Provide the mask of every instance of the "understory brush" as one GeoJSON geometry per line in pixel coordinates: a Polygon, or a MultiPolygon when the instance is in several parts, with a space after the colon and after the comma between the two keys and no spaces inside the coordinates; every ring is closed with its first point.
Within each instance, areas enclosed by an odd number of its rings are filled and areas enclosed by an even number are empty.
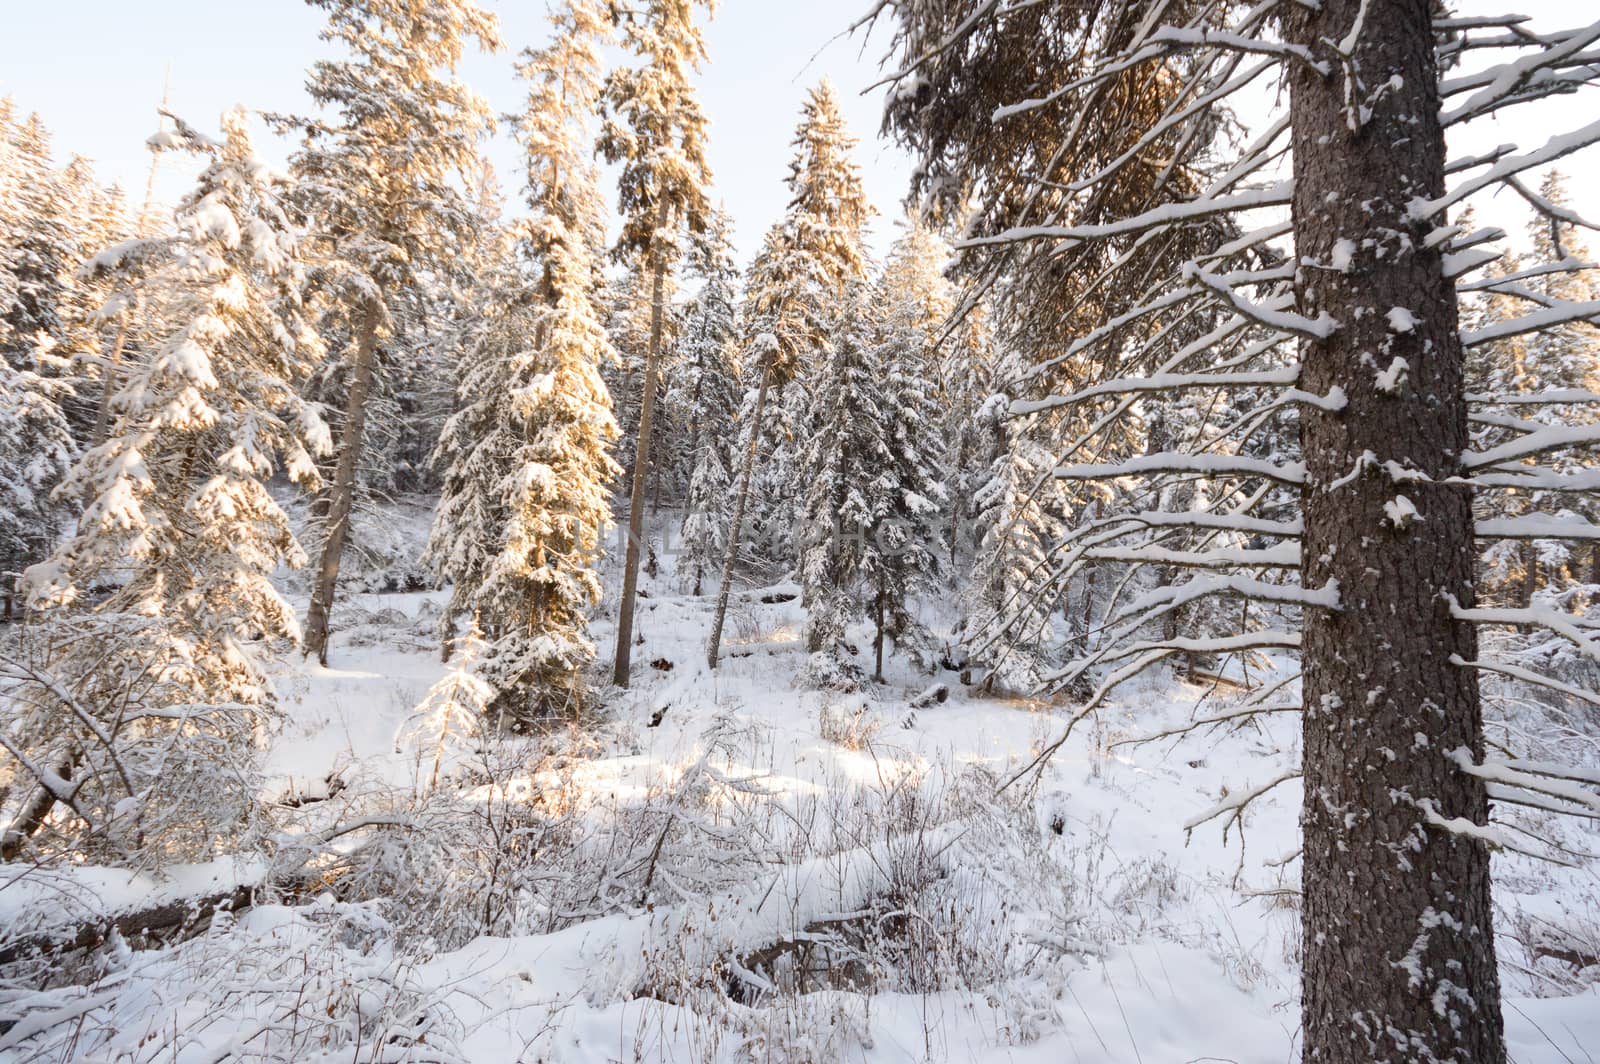
{"type": "Polygon", "coordinates": [[[100,949],[57,964],[53,977],[12,964],[0,991],[0,1046],[40,1058],[157,1061],[204,1047],[244,1060],[457,1060],[474,991],[439,975],[432,961],[493,935],[557,957],[591,1005],[628,1004],[642,1028],[686,1016],[699,1052],[748,1060],[825,1060],[872,1043],[872,1003],[883,995],[956,996],[991,1015],[998,1038],[1026,1043],[1051,1028],[1069,975],[1121,935],[1109,925],[1164,906],[1177,895],[1166,872],[1143,865],[1111,868],[1101,843],[1056,831],[1030,799],[998,791],[1001,778],[986,768],[884,758],[866,780],[836,774],[809,781],[762,777],[740,766],[766,737],[727,715],[715,719],[683,758],[621,779],[618,762],[549,738],[486,742],[449,762],[433,787],[386,788],[355,773],[336,796],[288,813],[274,850],[275,867],[297,869],[294,887],[240,915],[217,911],[196,938],[138,950],[114,934],[100,949]]]}

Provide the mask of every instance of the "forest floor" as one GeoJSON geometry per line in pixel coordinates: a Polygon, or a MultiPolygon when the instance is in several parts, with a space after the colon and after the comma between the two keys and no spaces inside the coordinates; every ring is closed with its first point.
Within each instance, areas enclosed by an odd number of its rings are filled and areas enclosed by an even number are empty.
{"type": "MultiPolygon", "coordinates": [[[[644,581],[631,690],[611,690],[587,733],[523,744],[497,760],[459,750],[443,758],[440,785],[430,788],[435,748],[403,740],[414,709],[440,676],[437,593],[353,594],[340,605],[330,668],[286,659],[274,677],[286,718],[267,755],[267,788],[283,808],[278,838],[327,837],[319,861],[350,860],[357,886],[255,907],[178,946],[109,950],[72,986],[43,988],[0,1039],[0,1059],[191,1060],[895,1061],[1291,1062],[1298,1059],[1296,837],[1300,790],[1292,779],[1255,800],[1224,840],[1219,819],[1185,832],[1192,818],[1293,769],[1298,722],[1287,714],[1154,743],[1117,745],[1239,701],[1243,688],[1160,679],[1119,689],[1117,701],[1081,725],[1040,771],[1001,788],[1065,728],[1069,706],[975,696],[947,672],[948,701],[912,709],[932,680],[895,662],[887,683],[850,697],[805,689],[799,603],[738,600],[723,666],[712,674],[702,660],[712,601],[671,594],[666,572],[644,581]],[[463,937],[480,916],[506,935],[463,937]],[[514,869],[483,852],[498,838],[514,869]]],[[[1582,948],[1547,954],[1539,943],[1595,941],[1600,880],[1593,859],[1559,867],[1508,854],[1496,865],[1507,1029],[1518,1064],[1600,1059],[1600,994],[1582,948]]],[[[0,924],[29,926],[252,879],[259,857],[146,874],[79,869],[0,883],[0,924]]],[[[1595,852],[1598,833],[1590,823],[1566,830],[1573,849],[1595,852]]],[[[610,621],[601,619],[594,641],[609,652],[610,621]]]]}

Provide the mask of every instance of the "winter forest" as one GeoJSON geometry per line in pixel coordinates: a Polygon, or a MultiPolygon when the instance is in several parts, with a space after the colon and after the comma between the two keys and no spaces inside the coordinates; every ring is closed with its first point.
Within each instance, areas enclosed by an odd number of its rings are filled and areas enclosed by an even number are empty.
{"type": "Polygon", "coordinates": [[[322,30],[305,44],[303,114],[251,106],[198,115],[149,101],[149,186],[124,187],[51,131],[51,99],[0,99],[0,1060],[142,1062],[999,1062],[1568,1064],[1600,1058],[1600,265],[1594,146],[1600,142],[1600,22],[1578,1],[1527,18],[1421,0],[861,0],[853,22],[816,17],[814,43],[858,50],[877,73],[852,86],[809,75],[786,158],[754,159],[787,205],[763,232],[726,210],[708,154],[719,133],[702,93],[715,0],[550,0],[541,38],[511,41],[488,0],[308,0],[322,30]],[[522,103],[501,114],[463,73],[481,55],[515,69],[522,103]],[[867,194],[878,143],[909,154],[915,169],[892,203],[867,194]],[[852,129],[847,100],[881,104],[881,126],[852,129]],[[490,137],[516,143],[514,170],[489,161],[490,137]],[[169,200],[155,176],[176,165],[190,187],[169,200]]]}

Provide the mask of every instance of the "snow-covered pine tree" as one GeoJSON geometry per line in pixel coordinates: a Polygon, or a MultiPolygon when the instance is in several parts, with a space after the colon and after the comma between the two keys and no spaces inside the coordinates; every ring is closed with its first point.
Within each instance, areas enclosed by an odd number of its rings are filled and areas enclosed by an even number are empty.
{"type": "Polygon", "coordinates": [[[177,122],[177,146],[206,160],[205,168],[175,214],[175,235],[120,244],[90,261],[90,272],[136,270],[140,287],[160,291],[165,327],[113,399],[115,418],[109,440],[83,454],[61,490],[86,502],[76,530],[49,562],[29,572],[30,593],[39,605],[70,606],[99,585],[117,588],[94,608],[172,618],[190,641],[207,697],[260,701],[261,680],[239,640],[264,636],[298,638],[298,624],[267,576],[279,563],[304,561],[283,513],[263,484],[280,468],[302,487],[317,486],[313,455],[329,445],[318,411],[298,398],[296,386],[323,355],[322,343],[306,319],[296,231],[284,207],[285,184],[253,150],[242,110],[224,114],[220,141],[177,122]]]}
{"type": "Polygon", "coordinates": [[[0,96],[0,350],[9,350],[12,328],[10,318],[17,304],[19,285],[17,274],[19,250],[14,244],[14,234],[18,231],[20,207],[18,201],[18,191],[21,180],[20,161],[14,124],[15,103],[11,96],[0,96]]]}
{"type": "MultiPolygon", "coordinates": [[[[1480,451],[1469,436],[1469,416],[1495,400],[1465,391],[1463,350],[1597,316],[1594,304],[1520,295],[1515,282],[1466,280],[1499,255],[1445,219],[1480,191],[1508,188],[1527,196],[1519,176],[1600,142],[1594,123],[1531,147],[1450,159],[1445,135],[1587,85],[1600,24],[1527,35],[1516,16],[1458,19],[1432,2],[1325,1],[1221,8],[1131,3],[972,9],[958,2],[881,5],[898,19],[890,122],[923,151],[923,187],[951,198],[976,188],[983,217],[966,244],[987,258],[986,274],[1034,304],[1034,322],[1066,322],[1076,330],[1034,372],[1074,363],[1095,370],[1054,398],[1013,407],[1013,413],[1079,408],[1090,427],[1053,441],[1061,479],[1101,483],[1144,481],[1147,499],[1181,476],[1210,481],[1208,510],[1110,514],[1094,549],[1104,561],[1196,573],[1118,606],[1093,657],[1123,678],[1185,646],[1185,637],[1147,639],[1149,624],[1201,598],[1241,597],[1267,608],[1290,629],[1241,631],[1230,646],[1298,649],[1303,671],[1299,704],[1256,703],[1254,711],[1299,712],[1303,727],[1302,1024],[1305,1058],[1337,1064],[1389,1059],[1502,1062],[1506,1054],[1490,897],[1488,841],[1507,838],[1490,822],[1489,779],[1500,798],[1583,814],[1553,801],[1585,773],[1544,762],[1537,777],[1486,751],[1478,674],[1512,668],[1479,644],[1478,628],[1507,624],[1543,630],[1594,657],[1595,640],[1552,611],[1476,607],[1473,535],[1524,536],[1548,530],[1544,520],[1512,517],[1473,527],[1472,496],[1533,489],[1588,490],[1593,476],[1550,469],[1549,458],[1600,443],[1595,426],[1548,428],[1525,417],[1499,422],[1505,440],[1480,451]],[[1235,416],[1194,436],[1189,448],[1139,452],[1108,438],[1117,422],[1136,423],[1145,395],[1231,392],[1235,416]],[[1247,138],[1225,137],[1231,97],[1266,75],[1289,86],[1289,112],[1247,138]],[[1462,334],[1458,293],[1477,286],[1522,299],[1519,316],[1462,334]],[[1184,552],[1151,545],[1162,529],[1184,529],[1204,546],[1184,552]],[[1062,292],[1052,266],[1083,264],[1091,283],[1062,292]]],[[[1521,406],[1567,403],[1572,397],[1539,392],[1521,406]]],[[[1519,681],[1549,688],[1560,682],[1523,669],[1519,681]]],[[[1586,521],[1569,538],[1596,535],[1586,521]]]]}
{"type": "Polygon", "coordinates": [[[31,567],[24,578],[32,607],[48,610],[44,656],[9,664],[32,694],[20,701],[16,732],[38,765],[69,765],[78,781],[72,806],[105,843],[109,824],[121,823],[134,833],[119,836],[129,847],[200,851],[254,806],[250,746],[272,701],[253,644],[300,635],[294,612],[268,579],[275,567],[305,561],[285,515],[264,484],[279,469],[308,489],[318,482],[313,454],[328,447],[327,430],[295,388],[324,352],[305,317],[296,230],[283,206],[286,181],[253,152],[242,110],[223,115],[220,141],[178,122],[168,144],[203,158],[207,165],[176,211],[174,234],[115,246],[90,262],[90,272],[124,273],[162,309],[159,332],[146,338],[113,400],[114,419],[107,441],[82,455],[60,490],[84,505],[75,529],[50,560],[31,567]]]}
{"type": "Polygon", "coordinates": [[[935,345],[948,310],[939,300],[940,287],[906,257],[923,254],[922,250],[901,246],[874,290],[874,365],[880,379],[879,432],[885,451],[864,490],[872,516],[863,561],[869,609],[874,625],[874,679],[883,681],[884,639],[893,639],[897,653],[910,656],[920,667],[931,667],[938,657],[930,634],[911,608],[914,597],[934,591],[944,568],[947,503],[945,425],[934,397],[939,385],[934,361],[935,345]]]}
{"type": "Polygon", "coordinates": [[[847,643],[847,628],[866,617],[863,595],[870,539],[878,518],[872,487],[890,457],[890,442],[884,434],[884,382],[872,336],[871,305],[865,284],[853,281],[835,301],[827,325],[827,345],[821,353],[812,384],[816,415],[813,432],[805,441],[798,468],[804,487],[797,539],[799,544],[798,578],[807,615],[803,639],[812,658],[807,671],[814,684],[845,690],[858,686],[866,671],[852,659],[860,651],[847,643]]]}
{"type": "MultiPolygon", "coordinates": [[[[778,403],[786,412],[776,431],[765,423],[770,388],[782,389],[798,375],[815,372],[827,355],[827,327],[841,291],[865,282],[870,268],[863,235],[872,214],[853,155],[857,141],[848,131],[832,82],[825,79],[807,97],[794,141],[795,152],[786,181],[793,196],[783,218],[770,229],[750,269],[746,289],[744,360],[753,385],[741,419],[741,464],[707,655],[711,668],[717,665],[733,574],[739,560],[744,517],[752,492],[758,455],[765,449],[771,469],[787,470],[809,436],[808,403],[800,393],[778,403]]],[[[791,479],[780,483],[768,478],[762,511],[769,524],[778,529],[794,529],[799,486],[791,479]]],[[[784,565],[797,562],[797,544],[785,544],[784,565]]]]}
{"type": "Polygon", "coordinates": [[[966,308],[952,333],[945,338],[941,353],[955,408],[965,413],[948,421],[946,483],[949,496],[947,540],[947,576],[953,587],[975,555],[983,532],[974,522],[971,501],[978,488],[989,480],[992,457],[990,427],[979,413],[997,388],[996,347],[989,305],[981,300],[966,308]]]}
{"type": "Polygon", "coordinates": [[[0,390],[0,512],[8,517],[0,534],[0,596],[6,616],[12,613],[16,574],[48,553],[67,514],[51,493],[78,451],[77,440],[92,417],[79,396],[68,357],[92,344],[97,327],[89,312],[94,286],[75,273],[86,256],[121,236],[121,193],[98,186],[87,162],[78,156],[58,170],[52,162],[49,134],[36,114],[18,125],[10,98],[0,99],[0,350],[4,367],[0,390]]]}
{"type": "Polygon", "coordinates": [[[500,47],[496,19],[470,0],[309,0],[329,13],[321,38],[351,54],[314,63],[305,88],[327,118],[278,118],[281,125],[304,132],[304,142],[291,164],[303,190],[302,205],[312,221],[319,277],[337,305],[324,331],[347,339],[349,380],[335,466],[324,505],[326,529],[306,626],[305,651],[326,663],[331,612],[354,503],[381,336],[393,333],[401,303],[409,293],[424,291],[450,269],[477,216],[456,182],[470,180],[477,164],[477,141],[491,123],[488,105],[453,75],[470,38],[489,51],[500,47]]]}
{"type": "Polygon", "coordinates": [[[485,721],[496,695],[495,689],[477,674],[478,664],[484,652],[484,644],[480,630],[474,621],[468,628],[455,655],[455,665],[429,689],[396,736],[395,750],[398,754],[410,747],[417,759],[419,790],[436,791],[447,756],[458,755],[474,746],[484,730],[485,721]],[[424,771],[428,777],[426,788],[420,788],[424,771]]]}
{"type": "Polygon", "coordinates": [[[1064,539],[1065,529],[1055,490],[1041,486],[1053,464],[1053,457],[1036,439],[1025,420],[1010,418],[1007,397],[997,393],[977,411],[982,432],[975,452],[985,459],[986,477],[972,477],[974,489],[968,505],[971,522],[979,538],[962,599],[963,620],[958,637],[966,666],[986,669],[982,678],[971,676],[988,692],[1027,692],[1037,689],[1052,671],[1051,627],[1054,599],[1046,590],[1050,581],[1049,561],[1053,547],[1064,539]]]}
{"type": "Polygon", "coordinates": [[[70,469],[78,449],[59,400],[66,385],[29,370],[15,369],[7,362],[0,362],[0,513],[6,516],[0,524],[0,613],[8,620],[14,615],[16,583],[24,569],[43,558],[52,549],[61,526],[60,505],[51,494],[70,469]]]}
{"type": "Polygon", "coordinates": [[[29,341],[17,332],[28,327],[31,315],[23,296],[29,252],[24,245],[30,204],[23,197],[31,182],[38,181],[37,160],[25,155],[21,132],[14,123],[14,104],[9,96],[0,98],[0,350],[6,353],[0,364],[0,513],[8,517],[0,529],[0,608],[7,620],[13,615],[16,583],[23,569],[41,559],[52,546],[59,527],[57,507],[50,495],[70,467],[77,448],[61,405],[63,386],[34,372],[29,341]]]}
{"type": "Polygon", "coordinates": [[[966,419],[967,413],[959,408],[972,386],[973,368],[963,362],[969,351],[953,340],[941,344],[956,307],[956,289],[944,271],[955,255],[948,241],[918,213],[912,213],[900,224],[901,234],[894,242],[885,261],[881,282],[892,313],[901,320],[903,328],[913,330],[932,396],[951,425],[966,419]]]}
{"type": "Polygon", "coordinates": [[[606,216],[587,148],[584,120],[600,92],[600,50],[607,37],[605,18],[594,0],[569,0],[553,17],[557,35],[548,47],[524,53],[518,72],[530,85],[518,132],[526,154],[529,216],[514,227],[522,260],[507,256],[484,335],[469,353],[458,394],[459,411],[448,421],[437,452],[446,480],[428,549],[439,577],[455,584],[445,617],[475,616],[488,644],[480,673],[493,692],[489,710],[517,727],[580,710],[594,649],[586,634],[587,614],[602,594],[595,568],[612,517],[608,486],[619,471],[608,450],[618,432],[600,366],[615,357],[594,302],[595,248],[606,216]]]}
{"type": "Polygon", "coordinates": [[[638,573],[642,544],[645,490],[654,431],[653,419],[664,333],[668,284],[683,250],[679,233],[703,230],[709,212],[707,190],[712,177],[706,158],[706,120],[691,78],[707,54],[696,16],[699,7],[712,8],[711,0],[644,0],[638,9],[613,6],[625,46],[639,58],[641,65],[612,71],[602,93],[604,122],[598,148],[608,161],[619,165],[619,206],[623,221],[618,253],[625,258],[636,258],[650,281],[650,328],[639,406],[637,441],[630,482],[629,522],[612,681],[625,688],[629,682],[638,573]]]}
{"type": "Polygon", "coordinates": [[[833,81],[825,77],[805,100],[794,140],[795,152],[787,182],[792,195],[788,211],[775,229],[783,254],[768,260],[776,271],[762,278],[749,295],[772,313],[771,329],[794,352],[792,373],[778,373],[779,396],[763,426],[765,459],[759,486],[766,561],[781,573],[796,564],[800,547],[794,536],[803,490],[793,475],[812,430],[813,404],[807,392],[808,381],[818,374],[827,355],[814,330],[814,321],[832,314],[831,302],[845,282],[867,278],[870,268],[864,242],[866,226],[874,212],[867,200],[855,156],[859,141],[848,129],[833,81]]]}
{"type": "Polygon", "coordinates": [[[72,274],[66,279],[59,337],[42,359],[48,371],[74,383],[62,403],[77,438],[92,441],[100,402],[95,387],[86,385],[85,378],[103,378],[106,348],[117,335],[112,317],[101,312],[112,294],[105,280],[80,269],[95,253],[135,236],[121,186],[101,186],[87,158],[74,155],[59,174],[68,208],[63,223],[70,228],[72,274]]]}
{"type": "Polygon", "coordinates": [[[602,369],[613,400],[620,431],[618,454],[628,455],[637,450],[640,388],[644,373],[644,360],[649,348],[650,313],[649,284],[641,275],[641,263],[636,258],[626,264],[619,276],[606,280],[604,287],[606,328],[617,358],[602,369]]]}
{"type": "Polygon", "coordinates": [[[8,141],[1,163],[6,174],[0,187],[0,245],[6,279],[0,286],[7,302],[0,304],[0,323],[5,361],[16,370],[40,370],[37,354],[41,347],[47,351],[65,340],[65,319],[71,316],[72,274],[83,256],[74,237],[80,224],[66,172],[53,166],[50,134],[36,113],[17,123],[8,116],[12,106],[8,98],[0,115],[0,137],[8,141]]]}
{"type": "Polygon", "coordinates": [[[737,315],[737,269],[733,263],[727,214],[719,209],[705,232],[694,240],[689,257],[689,274],[701,280],[701,288],[684,312],[677,361],[680,367],[667,401],[677,412],[675,420],[684,426],[688,489],[676,570],[679,585],[690,594],[701,595],[708,578],[717,573],[725,550],[734,451],[733,440],[739,402],[739,368],[736,361],[737,315]]]}

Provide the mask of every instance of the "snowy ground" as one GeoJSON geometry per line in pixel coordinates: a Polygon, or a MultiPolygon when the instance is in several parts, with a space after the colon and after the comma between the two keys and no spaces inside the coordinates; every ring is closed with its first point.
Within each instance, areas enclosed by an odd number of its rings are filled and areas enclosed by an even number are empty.
{"type": "MultiPolygon", "coordinates": [[[[356,883],[413,879],[421,888],[385,902],[325,891],[308,903],[259,906],[176,948],[110,951],[77,987],[47,988],[6,1001],[0,1058],[111,1060],[943,1061],[1282,1062],[1297,1060],[1295,841],[1299,788],[1290,781],[1249,807],[1243,838],[1211,821],[1186,838],[1184,823],[1223,799],[1279,777],[1294,762],[1296,721],[1287,716],[1171,743],[1115,746],[1238,695],[1182,685],[1122,689],[1119,702],[1077,730],[1034,783],[995,790],[1062,730],[1067,708],[969,697],[950,674],[951,700],[913,711],[908,703],[930,680],[903,670],[866,697],[825,696],[796,685],[803,662],[798,604],[738,603],[725,665],[713,675],[701,663],[710,602],[671,595],[663,581],[645,581],[632,690],[610,693],[598,744],[566,739],[558,754],[523,752],[473,777],[464,753],[445,766],[455,803],[490,812],[457,819],[426,793],[433,752],[395,741],[422,695],[444,673],[433,632],[439,600],[433,593],[352,595],[327,669],[285,661],[276,682],[288,717],[266,760],[271,794],[296,803],[275,826],[285,837],[387,816],[441,826],[445,841],[428,850],[397,828],[387,857],[373,863],[370,828],[330,839],[324,861],[368,847],[356,883]],[[511,873],[438,846],[482,847],[482,831],[542,832],[511,873]],[[474,913],[499,898],[511,934],[449,942],[447,913],[474,913]],[[503,812],[519,803],[538,805],[537,827],[503,812]]],[[[1497,868],[1511,1053],[1519,1063],[1594,1061],[1600,1054],[1600,991],[1527,949],[1527,921],[1596,925],[1594,865],[1563,869],[1510,857],[1497,868]]],[[[263,865],[255,858],[145,877],[94,869],[0,885],[0,919],[33,928],[54,913],[133,905],[152,896],[253,880],[263,865]]]]}

